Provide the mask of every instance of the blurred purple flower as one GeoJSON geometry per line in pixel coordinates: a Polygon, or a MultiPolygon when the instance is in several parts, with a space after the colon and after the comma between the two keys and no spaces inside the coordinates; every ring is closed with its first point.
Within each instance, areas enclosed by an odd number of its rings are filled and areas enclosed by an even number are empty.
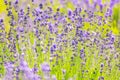
{"type": "Polygon", "coordinates": [[[18,27],[17,30],[19,32],[23,32],[24,30],[24,28],[22,27],[18,27]]]}
{"type": "Polygon", "coordinates": [[[68,16],[71,16],[72,15],[72,11],[70,10],[68,10],[68,16]]]}
{"type": "Polygon", "coordinates": [[[80,52],[80,58],[82,59],[86,58],[85,57],[84,49],[81,49],[80,52]]]}
{"type": "Polygon", "coordinates": [[[12,62],[7,62],[6,64],[5,62],[5,67],[7,71],[6,72],[5,76],[4,76],[3,80],[13,80],[14,76],[13,77],[14,65],[12,62]]]}
{"type": "Polygon", "coordinates": [[[43,72],[50,72],[50,67],[48,63],[43,63],[42,65],[41,63],[41,68],[43,72]]]}
{"type": "Polygon", "coordinates": [[[111,0],[110,3],[110,8],[113,8],[115,4],[119,3],[120,1],[120,0],[111,0]]]}

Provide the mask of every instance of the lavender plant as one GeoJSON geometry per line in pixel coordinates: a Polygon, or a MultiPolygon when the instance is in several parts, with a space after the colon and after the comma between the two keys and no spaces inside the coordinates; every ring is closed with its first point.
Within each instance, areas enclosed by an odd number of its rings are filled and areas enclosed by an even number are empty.
{"type": "MultiPolygon", "coordinates": [[[[120,80],[120,36],[119,31],[120,17],[119,12],[120,4],[120,0],[63,0],[1,0],[2,6],[4,5],[5,12],[0,13],[0,80],[120,80]],[[5,15],[1,17],[4,14],[5,15]]],[[[3,10],[0,7],[0,11],[3,10]]]]}

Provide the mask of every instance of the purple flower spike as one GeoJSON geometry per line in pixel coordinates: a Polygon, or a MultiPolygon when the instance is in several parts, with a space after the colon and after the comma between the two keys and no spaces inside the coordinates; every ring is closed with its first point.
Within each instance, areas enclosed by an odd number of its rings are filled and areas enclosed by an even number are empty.
{"type": "Polygon", "coordinates": [[[52,34],[53,30],[53,26],[50,22],[49,26],[49,30],[52,34]]]}
{"type": "Polygon", "coordinates": [[[42,9],[43,8],[43,4],[39,4],[39,8],[42,9]]]}
{"type": "Polygon", "coordinates": [[[18,26],[17,31],[22,32],[24,31],[24,28],[23,27],[19,27],[18,26]]]}
{"type": "Polygon", "coordinates": [[[110,3],[110,8],[113,8],[115,4],[119,2],[120,0],[111,0],[110,3]]]}
{"type": "Polygon", "coordinates": [[[16,0],[15,3],[16,4],[18,4],[18,0],[16,0]]]}
{"type": "Polygon", "coordinates": [[[85,3],[88,8],[89,6],[89,0],[85,0],[85,3]]]}
{"type": "Polygon", "coordinates": [[[56,44],[53,44],[50,49],[50,52],[53,53],[56,49],[57,48],[56,44]]]}
{"type": "Polygon", "coordinates": [[[100,4],[103,2],[101,0],[97,0],[97,3],[100,4]]]}
{"type": "Polygon", "coordinates": [[[97,5],[97,4],[96,0],[95,2],[94,0],[93,9],[95,9],[97,5]]]}
{"type": "Polygon", "coordinates": [[[71,16],[72,15],[72,11],[70,10],[68,10],[68,15],[71,16]]]}
{"type": "Polygon", "coordinates": [[[37,76],[39,75],[34,75],[34,76],[33,80],[41,80],[41,77],[37,76]]]}
{"type": "Polygon", "coordinates": [[[78,41],[76,40],[72,40],[72,45],[77,45],[78,43],[78,41]]]}
{"type": "Polygon", "coordinates": [[[85,57],[84,49],[81,49],[80,52],[80,58],[82,59],[86,58],[85,57]]]}
{"type": "Polygon", "coordinates": [[[0,25],[3,21],[3,19],[0,19],[0,25]]]}
{"type": "Polygon", "coordinates": [[[49,72],[50,71],[50,67],[48,63],[43,63],[41,66],[42,71],[45,72],[49,72]]]}
{"type": "Polygon", "coordinates": [[[81,48],[80,53],[83,53],[84,51],[84,49],[82,49],[81,48]]]}
{"type": "Polygon", "coordinates": [[[89,4],[89,0],[85,0],[85,3],[89,4]]]}
{"type": "Polygon", "coordinates": [[[7,71],[6,70],[6,74],[3,80],[13,80],[13,76],[14,66],[12,62],[7,62],[9,63],[5,63],[5,67],[7,71]]]}
{"type": "Polygon", "coordinates": [[[7,70],[8,71],[12,71],[14,67],[13,63],[11,62],[7,63],[5,63],[5,67],[7,70]]]}
{"type": "Polygon", "coordinates": [[[72,2],[75,6],[76,5],[80,2],[77,0],[72,0],[72,2]]]}
{"type": "Polygon", "coordinates": [[[39,36],[39,32],[38,29],[36,29],[35,34],[37,36],[39,36]]]}
{"type": "Polygon", "coordinates": [[[55,43],[53,46],[54,50],[55,49],[57,48],[55,43]]]}

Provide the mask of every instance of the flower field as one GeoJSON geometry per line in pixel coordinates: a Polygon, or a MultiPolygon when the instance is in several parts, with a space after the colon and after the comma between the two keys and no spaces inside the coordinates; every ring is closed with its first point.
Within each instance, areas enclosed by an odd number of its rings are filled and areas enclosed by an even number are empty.
{"type": "Polygon", "coordinates": [[[0,0],[0,80],[120,80],[120,0],[0,0]]]}

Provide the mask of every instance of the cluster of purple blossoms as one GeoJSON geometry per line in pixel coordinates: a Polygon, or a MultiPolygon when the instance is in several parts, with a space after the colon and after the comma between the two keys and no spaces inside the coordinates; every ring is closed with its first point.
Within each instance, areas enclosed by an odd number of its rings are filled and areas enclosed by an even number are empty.
{"type": "MultiPolygon", "coordinates": [[[[80,65],[82,65],[82,68],[87,65],[88,60],[87,58],[93,55],[96,60],[97,60],[102,57],[102,60],[106,60],[103,62],[101,61],[99,73],[102,75],[104,66],[107,65],[109,69],[109,73],[111,72],[112,68],[112,62],[111,64],[112,59],[115,59],[117,67],[120,71],[119,58],[120,60],[119,51],[118,47],[119,49],[120,47],[116,45],[120,43],[118,37],[117,38],[110,29],[107,29],[103,27],[101,27],[105,25],[111,27],[113,26],[108,25],[111,23],[112,17],[111,17],[113,12],[112,12],[114,5],[120,2],[120,0],[111,0],[110,3],[102,3],[102,0],[93,0],[93,4],[92,2],[91,4],[89,0],[70,0],[70,2],[74,4],[75,9],[73,10],[69,8],[66,7],[66,6],[69,2],[65,0],[59,0],[61,6],[59,7],[55,10],[53,4],[54,6],[54,2],[53,0],[47,1],[49,0],[28,0],[24,1],[14,0],[4,0],[4,2],[7,7],[6,9],[7,13],[7,17],[11,18],[9,19],[10,29],[8,33],[5,32],[4,19],[0,19],[0,44],[4,43],[7,48],[8,52],[2,56],[10,54],[9,58],[8,56],[4,57],[3,62],[4,60],[5,74],[3,80],[45,80],[57,80],[57,77],[58,78],[56,74],[51,74],[54,67],[59,64],[59,60],[61,61],[61,65],[67,64],[64,62],[68,60],[69,60],[71,67],[78,65],[78,63],[74,63],[75,59],[79,57],[80,61],[81,59],[80,65]],[[32,68],[31,69],[29,65],[27,64],[31,63],[35,65],[32,68]],[[30,61],[27,61],[30,53],[31,59],[30,61]],[[61,9],[64,10],[62,9],[66,8],[66,11],[61,11],[61,9]],[[103,15],[98,15],[101,13],[103,15]],[[34,62],[34,63],[32,61],[33,58],[34,62]],[[110,56],[114,56],[113,58],[110,56]],[[107,32],[104,34],[102,33],[107,32]],[[86,30],[84,29],[87,28],[86,30]]],[[[61,72],[63,72],[63,75],[67,73],[68,73],[66,69],[61,69],[61,72]]],[[[100,76],[97,80],[104,80],[104,76],[100,76]]],[[[63,78],[63,80],[68,80],[68,77],[67,79],[63,78]]],[[[70,78],[70,80],[74,80],[74,78],[70,78]]],[[[83,71],[82,76],[84,73],[84,69],[83,71]]]]}

